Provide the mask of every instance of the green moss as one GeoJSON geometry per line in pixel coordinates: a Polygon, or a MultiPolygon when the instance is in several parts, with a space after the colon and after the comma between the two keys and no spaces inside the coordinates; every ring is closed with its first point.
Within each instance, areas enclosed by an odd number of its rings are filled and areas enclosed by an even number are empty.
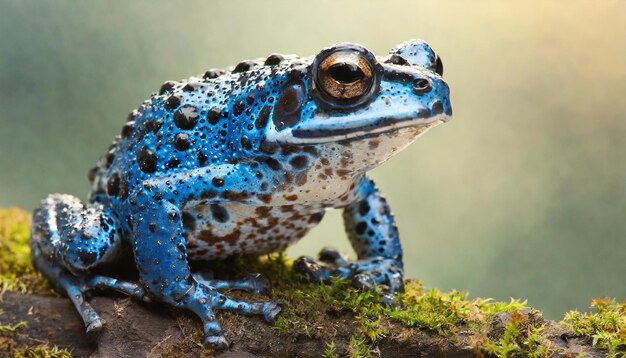
{"type": "Polygon", "coordinates": [[[34,346],[29,346],[18,344],[13,338],[18,330],[26,326],[26,322],[22,321],[14,325],[0,325],[0,353],[4,356],[9,356],[17,358],[71,358],[71,352],[66,349],[61,349],[55,346],[51,347],[45,344],[41,344],[34,346]]]}
{"type": "Polygon", "coordinates": [[[622,357],[626,356],[626,301],[622,303],[618,303],[612,299],[594,299],[591,306],[596,312],[581,313],[575,310],[566,313],[564,321],[562,323],[571,328],[577,336],[585,337],[591,341],[594,346],[609,350],[609,357],[622,357]]]}
{"type": "Polygon", "coordinates": [[[423,294],[423,289],[418,282],[414,282],[407,286],[407,290],[403,298],[404,307],[399,309],[389,310],[385,310],[386,314],[390,317],[406,326],[434,331],[440,334],[445,335],[456,331],[456,327],[469,321],[471,309],[474,303],[467,300],[467,294],[454,291],[450,293],[442,293],[436,289],[432,289],[423,294]]]}
{"type": "MultiPolygon", "coordinates": [[[[33,267],[30,260],[30,248],[29,243],[31,218],[29,214],[20,209],[13,208],[9,209],[0,209],[0,300],[3,292],[34,293],[38,294],[51,295],[55,294],[47,282],[33,267]]],[[[45,344],[40,344],[33,346],[20,345],[13,340],[13,335],[27,323],[21,322],[14,325],[0,325],[0,353],[19,358],[67,358],[71,357],[70,351],[53,346],[51,347],[45,344]]]]}
{"type": "Polygon", "coordinates": [[[375,357],[372,348],[366,343],[365,339],[355,336],[350,339],[349,346],[349,353],[350,357],[366,358],[375,357]]]}
{"type": "Polygon", "coordinates": [[[71,352],[65,349],[61,349],[55,346],[51,347],[44,345],[40,345],[33,347],[25,347],[21,349],[14,351],[14,357],[17,358],[72,358],[71,352]]]}
{"type": "Polygon", "coordinates": [[[13,333],[20,328],[26,325],[26,323],[25,321],[21,321],[14,325],[0,325],[0,334],[3,333],[13,333]]]}
{"type": "Polygon", "coordinates": [[[327,285],[309,283],[292,269],[291,262],[280,253],[261,258],[240,258],[222,264],[229,269],[224,272],[261,272],[271,277],[275,284],[272,291],[272,299],[285,303],[284,311],[274,324],[274,330],[280,335],[303,335],[334,343],[326,348],[326,357],[336,353],[337,348],[334,344],[339,329],[329,324],[328,316],[339,317],[346,313],[351,315],[350,324],[340,329],[349,339],[348,354],[353,357],[372,356],[372,345],[388,334],[391,323],[396,322],[409,329],[425,330],[445,336],[463,330],[472,334],[474,347],[479,354],[489,354],[501,357],[508,357],[520,354],[532,357],[541,357],[549,355],[549,350],[541,336],[541,327],[532,325],[519,319],[519,310],[526,308],[526,302],[513,299],[508,302],[499,302],[489,299],[468,300],[468,294],[455,291],[445,293],[435,289],[425,290],[419,281],[407,281],[405,293],[396,298],[403,303],[401,307],[391,308],[381,304],[382,291],[378,289],[371,291],[359,291],[349,281],[337,279],[327,285]],[[513,318],[506,327],[503,336],[491,339],[487,337],[492,317],[500,313],[508,313],[513,318]]]}
{"type": "MultiPolygon", "coordinates": [[[[330,357],[337,356],[336,338],[341,335],[349,339],[349,345],[341,349],[352,356],[372,356],[372,344],[389,335],[393,322],[399,323],[402,327],[429,331],[444,336],[462,331],[470,334],[470,344],[478,355],[543,357],[551,355],[551,346],[542,336],[542,326],[527,319],[519,311],[526,309],[526,301],[515,300],[500,302],[489,299],[469,299],[466,293],[454,291],[447,293],[435,289],[425,290],[418,281],[407,281],[405,293],[396,297],[403,305],[394,309],[380,304],[382,293],[379,289],[367,292],[357,291],[348,280],[336,280],[328,285],[311,283],[293,271],[291,261],[281,253],[256,258],[244,256],[213,264],[210,268],[219,277],[232,278],[233,273],[260,272],[271,278],[274,285],[271,292],[271,299],[285,303],[284,310],[272,327],[278,335],[303,335],[329,342],[324,355],[330,357]],[[494,336],[491,331],[492,317],[504,314],[508,320],[501,333],[494,336]],[[335,318],[348,315],[342,327],[336,327],[337,320],[329,320],[329,316],[335,318]]],[[[50,286],[31,265],[29,241],[30,215],[20,209],[0,209],[0,293],[7,291],[27,293],[52,294],[50,286]]],[[[612,300],[593,300],[594,313],[568,312],[563,323],[572,328],[576,335],[590,339],[593,345],[606,349],[612,357],[623,355],[626,350],[626,303],[619,304],[612,300]]],[[[195,321],[182,314],[180,325],[186,338],[171,348],[171,357],[191,351],[202,356],[210,356],[213,352],[202,347],[202,333],[195,321]],[[185,327],[194,327],[185,333],[185,327]]],[[[69,352],[45,346],[12,348],[16,357],[67,357],[69,352]]],[[[0,326],[0,345],[7,342],[7,336],[22,326],[0,326]]]]}
{"type": "Polygon", "coordinates": [[[336,346],[334,341],[332,341],[326,345],[326,348],[323,354],[323,358],[335,358],[337,355],[336,350],[336,346]]]}
{"type": "MultiPolygon", "coordinates": [[[[508,302],[499,302],[489,299],[468,299],[467,294],[455,291],[445,293],[435,289],[425,290],[418,281],[407,281],[405,294],[396,297],[403,302],[401,307],[392,308],[381,305],[382,290],[362,292],[356,289],[348,280],[334,280],[330,285],[310,284],[292,270],[290,261],[281,255],[271,255],[261,260],[239,263],[253,266],[236,268],[236,272],[259,271],[270,275],[276,284],[272,293],[273,299],[285,303],[285,310],[273,325],[276,332],[283,335],[294,335],[301,334],[334,342],[337,328],[328,326],[328,314],[335,316],[345,313],[352,314],[352,324],[347,328],[349,337],[348,354],[355,357],[372,356],[372,345],[389,333],[390,323],[396,322],[407,328],[426,330],[445,336],[459,331],[472,332],[475,348],[479,354],[489,354],[501,357],[521,356],[542,357],[551,355],[550,347],[541,335],[541,326],[521,318],[520,310],[526,308],[526,301],[512,299],[508,302]],[[509,314],[510,320],[500,337],[488,338],[487,333],[491,327],[491,321],[495,314],[509,314]]],[[[334,343],[326,352],[327,356],[336,351],[334,343]]]]}
{"type": "Polygon", "coordinates": [[[0,209],[0,294],[7,291],[25,293],[52,294],[52,291],[46,280],[40,274],[34,270],[30,260],[29,232],[30,228],[30,215],[22,210],[13,208],[11,209],[0,209]]]}
{"type": "Polygon", "coordinates": [[[483,313],[489,316],[499,313],[505,313],[517,311],[527,307],[527,300],[522,301],[517,299],[511,298],[509,302],[505,302],[497,301],[491,299],[478,298],[474,302],[480,310],[483,313]]]}
{"type": "Polygon", "coordinates": [[[492,332],[492,336],[478,335],[473,342],[474,349],[482,356],[484,352],[492,356],[504,358],[511,357],[527,357],[532,358],[549,357],[554,354],[552,344],[541,335],[543,328],[543,321],[534,321],[528,318],[533,316],[533,312],[531,309],[530,314],[524,314],[518,310],[514,310],[506,313],[507,322],[502,332],[492,332]]]}
{"type": "Polygon", "coordinates": [[[380,290],[368,291],[358,291],[350,282],[343,280],[334,280],[331,285],[322,285],[318,286],[323,303],[329,308],[339,311],[348,311],[354,313],[354,318],[357,324],[355,335],[358,338],[365,338],[370,342],[374,342],[385,336],[386,330],[381,324],[385,308],[380,304],[382,293],[380,290]]]}

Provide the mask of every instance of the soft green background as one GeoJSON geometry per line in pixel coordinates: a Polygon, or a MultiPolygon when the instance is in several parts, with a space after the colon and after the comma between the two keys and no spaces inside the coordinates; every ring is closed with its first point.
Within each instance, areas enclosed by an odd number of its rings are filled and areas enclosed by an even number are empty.
{"type": "MultiPolygon", "coordinates": [[[[314,54],[323,47],[341,41],[359,42],[381,55],[406,38],[425,38],[441,56],[450,86],[455,117],[451,122],[433,130],[408,149],[372,173],[394,208],[405,248],[407,276],[418,278],[429,286],[470,291],[472,295],[499,298],[522,297],[554,318],[573,308],[585,309],[593,296],[626,297],[626,1],[616,1],[310,1],[46,1],[0,0],[0,206],[17,205],[31,210],[49,192],[64,192],[84,196],[87,190],[86,173],[119,130],[127,114],[165,80],[181,78],[275,52],[314,54]]],[[[317,252],[322,246],[331,245],[349,251],[338,214],[333,213],[309,236],[289,251],[292,255],[317,252]]]]}

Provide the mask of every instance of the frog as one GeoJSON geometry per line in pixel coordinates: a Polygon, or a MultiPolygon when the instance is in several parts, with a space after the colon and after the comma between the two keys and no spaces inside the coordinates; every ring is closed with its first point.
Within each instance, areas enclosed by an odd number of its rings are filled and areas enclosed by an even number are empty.
{"type": "Polygon", "coordinates": [[[229,310],[247,315],[258,315],[273,323],[285,306],[272,300],[250,302],[229,297],[228,290],[241,290],[262,295],[270,293],[270,279],[254,272],[239,280],[220,280],[189,266],[244,255],[261,255],[281,251],[302,238],[321,221],[327,209],[342,210],[346,233],[358,257],[352,261],[332,248],[323,249],[317,259],[307,255],[294,260],[292,268],[314,282],[337,278],[349,280],[360,290],[383,289],[382,303],[393,304],[395,295],[404,292],[403,254],[397,226],[388,203],[367,173],[408,146],[428,130],[452,118],[448,84],[443,79],[443,64],[436,52],[424,40],[410,40],[393,47],[386,55],[378,56],[360,44],[346,42],[323,48],[317,55],[306,57],[276,54],[253,60],[246,60],[225,69],[213,69],[181,81],[167,81],[127,117],[123,129],[89,173],[90,188],[87,201],[68,194],[50,194],[32,213],[31,256],[34,266],[60,292],[68,296],[90,332],[99,332],[106,323],[87,300],[93,290],[111,290],[145,302],[158,302],[191,312],[201,320],[205,346],[221,350],[230,347],[214,311],[229,310]],[[129,257],[138,271],[137,279],[123,279],[99,269],[129,257]]]}

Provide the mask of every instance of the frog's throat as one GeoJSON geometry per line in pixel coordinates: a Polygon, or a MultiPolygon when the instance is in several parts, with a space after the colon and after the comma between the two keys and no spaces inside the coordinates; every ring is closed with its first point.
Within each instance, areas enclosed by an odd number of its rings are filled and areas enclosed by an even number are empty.
{"type": "Polygon", "coordinates": [[[421,119],[410,118],[399,120],[395,118],[383,118],[379,119],[373,123],[357,127],[347,128],[295,128],[290,131],[289,135],[278,138],[278,143],[293,144],[318,144],[341,141],[354,141],[377,136],[384,133],[393,132],[402,129],[411,127],[422,133],[439,124],[447,122],[450,118],[448,115],[438,115],[426,119],[420,118],[421,119]]]}

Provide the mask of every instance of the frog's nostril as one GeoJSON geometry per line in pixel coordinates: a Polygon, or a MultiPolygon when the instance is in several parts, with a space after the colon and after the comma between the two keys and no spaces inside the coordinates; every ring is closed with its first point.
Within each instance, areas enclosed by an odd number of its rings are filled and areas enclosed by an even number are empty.
{"type": "Polygon", "coordinates": [[[434,115],[440,114],[444,112],[444,107],[441,101],[440,100],[436,100],[432,105],[431,114],[434,115]]]}
{"type": "Polygon", "coordinates": [[[418,95],[422,95],[431,91],[432,87],[430,81],[424,78],[420,78],[413,81],[413,91],[418,95]]]}

